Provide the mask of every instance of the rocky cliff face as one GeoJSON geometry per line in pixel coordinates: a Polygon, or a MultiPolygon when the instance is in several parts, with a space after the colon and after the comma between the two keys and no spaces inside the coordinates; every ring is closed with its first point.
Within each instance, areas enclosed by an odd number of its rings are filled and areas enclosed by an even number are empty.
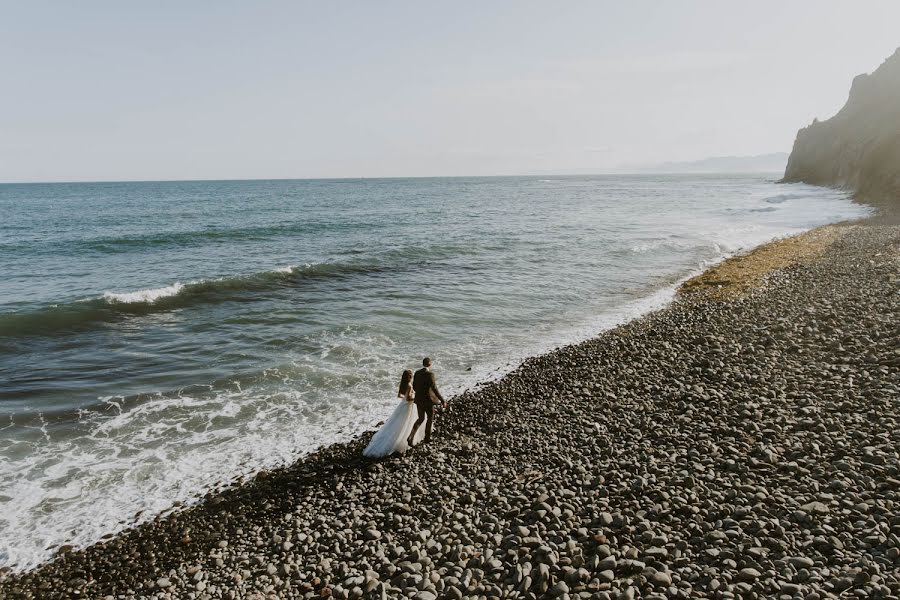
{"type": "Polygon", "coordinates": [[[854,79],[847,104],[833,117],[823,122],[816,121],[798,132],[784,177],[786,182],[803,182],[852,190],[867,201],[895,208],[900,207],[900,47],[871,75],[859,75],[854,79]]]}

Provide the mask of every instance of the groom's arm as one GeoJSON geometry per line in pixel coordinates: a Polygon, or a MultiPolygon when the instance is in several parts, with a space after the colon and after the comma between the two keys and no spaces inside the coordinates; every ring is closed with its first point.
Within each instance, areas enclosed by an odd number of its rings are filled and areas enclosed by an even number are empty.
{"type": "Polygon", "coordinates": [[[431,388],[436,396],[442,403],[446,401],[444,399],[439,391],[436,385],[436,379],[433,373],[431,375],[431,388]]]}

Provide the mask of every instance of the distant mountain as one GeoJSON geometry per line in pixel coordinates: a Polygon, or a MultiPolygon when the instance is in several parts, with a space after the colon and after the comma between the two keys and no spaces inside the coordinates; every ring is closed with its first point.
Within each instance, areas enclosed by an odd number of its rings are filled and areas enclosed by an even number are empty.
{"type": "Polygon", "coordinates": [[[712,157],[694,161],[684,162],[670,162],[633,168],[633,172],[652,173],[736,173],[765,172],[782,173],[789,158],[786,152],[773,153],[751,156],[732,156],[712,157]]]}
{"type": "Polygon", "coordinates": [[[808,183],[849,189],[868,201],[900,209],[900,47],[896,52],[870,75],[859,75],[853,80],[847,103],[836,115],[825,121],[814,120],[812,124],[798,132],[783,181],[808,183]]]}
{"type": "Polygon", "coordinates": [[[618,167],[591,167],[545,170],[534,170],[527,173],[534,176],[610,174],[670,174],[737,173],[783,173],[788,159],[788,154],[784,152],[773,153],[751,156],[731,156],[713,157],[687,162],[668,162],[657,164],[642,164],[622,165],[618,167]]]}

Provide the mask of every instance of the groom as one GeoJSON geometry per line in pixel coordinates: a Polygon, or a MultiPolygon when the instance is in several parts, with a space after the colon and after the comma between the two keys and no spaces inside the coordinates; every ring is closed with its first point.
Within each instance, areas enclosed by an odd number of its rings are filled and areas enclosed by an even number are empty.
{"type": "Polygon", "coordinates": [[[430,370],[433,361],[427,357],[423,359],[423,367],[415,372],[413,380],[414,399],[417,409],[418,417],[407,440],[409,446],[413,447],[413,441],[420,426],[427,416],[427,420],[424,442],[430,442],[434,413],[435,398],[444,404],[444,399],[437,388],[434,374],[430,370]]]}

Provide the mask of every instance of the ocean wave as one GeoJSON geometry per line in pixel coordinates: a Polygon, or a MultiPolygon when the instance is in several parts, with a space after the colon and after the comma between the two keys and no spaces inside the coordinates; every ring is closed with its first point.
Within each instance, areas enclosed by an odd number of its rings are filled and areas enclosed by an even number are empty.
{"type": "Polygon", "coordinates": [[[628,251],[633,254],[643,254],[666,251],[669,252],[682,252],[686,250],[697,249],[711,249],[718,252],[718,246],[711,240],[693,239],[658,238],[635,243],[629,247],[628,251]]]}
{"type": "Polygon", "coordinates": [[[184,285],[177,283],[163,288],[148,289],[122,293],[108,292],[104,292],[103,297],[107,302],[115,304],[122,303],[126,304],[137,303],[146,303],[151,304],[162,298],[176,296],[184,289],[184,285]]]}
{"type": "Polygon", "coordinates": [[[793,194],[789,193],[787,194],[780,194],[765,198],[764,201],[771,204],[780,204],[790,200],[809,198],[814,194],[799,194],[795,193],[793,194]]]}
{"type": "Polygon", "coordinates": [[[479,243],[457,243],[433,244],[424,248],[416,245],[398,245],[377,254],[371,254],[366,251],[354,252],[344,260],[283,266],[260,272],[183,282],[131,290],[105,290],[97,296],[21,311],[0,313],[0,338],[18,338],[36,335],[55,335],[87,330],[105,322],[113,322],[129,316],[137,316],[185,308],[203,304],[213,304],[238,298],[245,299],[253,293],[265,293],[319,281],[409,270],[415,268],[445,266],[463,256],[476,255],[486,250],[491,251],[508,247],[508,242],[495,247],[496,239],[479,243]]]}
{"type": "Polygon", "coordinates": [[[225,301],[250,293],[272,291],[282,287],[291,287],[315,280],[347,277],[355,275],[377,273],[386,270],[385,265],[356,263],[318,263],[299,266],[288,266],[257,273],[182,283],[178,282],[167,286],[122,292],[106,291],[100,296],[62,304],[46,306],[32,311],[0,314],[0,338],[12,338],[36,335],[49,335],[87,329],[104,322],[111,322],[130,316],[142,315],[225,301]]]}
{"type": "MultiPolygon", "coordinates": [[[[37,428],[42,425],[74,424],[102,417],[121,416],[148,403],[178,402],[187,396],[204,402],[238,390],[249,390],[263,386],[280,384],[306,386],[318,384],[321,376],[308,366],[294,363],[283,363],[267,367],[235,373],[204,383],[196,383],[168,389],[113,396],[101,396],[92,401],[73,406],[62,403],[58,406],[43,407],[39,410],[24,409],[8,415],[9,423],[14,426],[37,428]]],[[[360,348],[354,348],[354,352],[359,352],[360,348]]]]}
{"type": "Polygon", "coordinates": [[[212,244],[230,244],[237,242],[268,240],[280,237],[299,235],[315,236],[327,232],[339,231],[343,232],[371,227],[365,223],[317,223],[304,222],[273,225],[201,230],[166,231],[136,234],[127,234],[76,239],[48,241],[43,239],[33,242],[14,244],[0,244],[0,250],[22,251],[24,248],[31,252],[90,252],[102,254],[119,254],[137,251],[144,252],[151,248],[168,248],[173,247],[184,248],[197,247],[212,244]]]}

